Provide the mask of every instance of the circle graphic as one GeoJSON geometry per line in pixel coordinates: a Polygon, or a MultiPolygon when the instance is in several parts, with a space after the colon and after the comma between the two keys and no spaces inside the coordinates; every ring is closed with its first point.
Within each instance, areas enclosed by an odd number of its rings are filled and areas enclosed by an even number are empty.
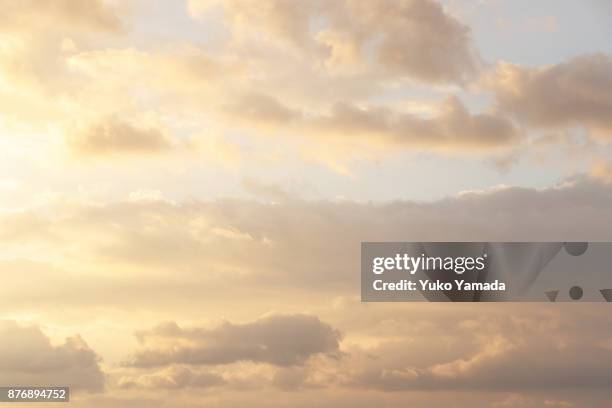
{"type": "Polygon", "coordinates": [[[588,248],[588,243],[586,242],[568,242],[564,243],[564,248],[567,253],[573,256],[579,256],[586,252],[588,248]]]}
{"type": "Polygon", "coordinates": [[[582,288],[578,286],[575,286],[571,288],[569,292],[569,295],[572,300],[580,300],[583,296],[583,290],[582,288]]]}

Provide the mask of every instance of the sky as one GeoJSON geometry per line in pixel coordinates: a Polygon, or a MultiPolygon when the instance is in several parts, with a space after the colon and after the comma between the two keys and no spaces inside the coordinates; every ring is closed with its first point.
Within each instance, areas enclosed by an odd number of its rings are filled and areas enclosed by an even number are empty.
{"type": "Polygon", "coordinates": [[[5,274],[0,290],[0,384],[71,384],[74,407],[371,407],[536,408],[605,407],[611,396],[612,318],[605,304],[365,304],[359,300],[359,244],[363,241],[611,241],[612,233],[612,7],[605,1],[527,0],[340,0],[336,1],[244,0],[0,0],[0,270],[5,274]]]}

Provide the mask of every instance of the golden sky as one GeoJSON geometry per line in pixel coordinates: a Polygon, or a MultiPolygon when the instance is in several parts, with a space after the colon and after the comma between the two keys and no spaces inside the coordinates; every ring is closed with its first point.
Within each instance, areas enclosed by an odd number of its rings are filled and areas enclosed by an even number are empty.
{"type": "Polygon", "coordinates": [[[364,304],[359,301],[359,243],[365,241],[612,241],[612,10],[606,1],[498,0],[0,0],[0,272],[0,385],[68,384],[74,389],[71,405],[81,408],[126,407],[248,407],[581,408],[609,407],[612,385],[612,317],[606,304],[364,304]]]}

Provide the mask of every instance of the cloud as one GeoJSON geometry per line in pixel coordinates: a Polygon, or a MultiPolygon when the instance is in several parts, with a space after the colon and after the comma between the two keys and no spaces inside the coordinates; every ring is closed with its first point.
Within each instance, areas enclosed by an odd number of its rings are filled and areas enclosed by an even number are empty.
{"type": "Polygon", "coordinates": [[[511,113],[531,126],[540,127],[561,127],[581,125],[591,130],[595,135],[608,140],[612,137],[612,119],[610,113],[612,109],[612,59],[606,54],[592,54],[576,57],[564,63],[540,68],[527,68],[507,63],[499,63],[494,74],[487,79],[489,86],[495,94],[500,109],[511,113]]]}
{"type": "Polygon", "coordinates": [[[434,151],[448,154],[498,152],[508,151],[519,147],[523,139],[522,135],[512,122],[495,112],[487,112],[472,114],[457,97],[450,97],[438,106],[438,112],[430,117],[421,116],[411,113],[378,106],[362,107],[346,102],[335,103],[327,112],[302,112],[285,106],[273,98],[258,94],[257,99],[250,95],[239,103],[226,108],[226,113],[237,119],[249,124],[264,125],[278,132],[295,135],[325,144],[325,148],[344,145],[344,149],[358,149],[358,145],[370,150],[374,147],[434,151]]]}
{"type": "Polygon", "coordinates": [[[447,152],[473,152],[508,149],[518,147],[522,136],[510,121],[493,113],[483,113],[472,115],[457,97],[451,97],[441,105],[439,114],[431,118],[422,118],[409,113],[398,112],[384,108],[363,109],[349,104],[337,104],[329,115],[314,119],[308,126],[326,136],[351,140],[357,140],[364,138],[373,145],[382,144],[400,148],[429,150],[447,152]]]}
{"type": "Polygon", "coordinates": [[[238,98],[237,102],[225,106],[224,109],[231,117],[238,118],[250,124],[272,125],[285,125],[300,117],[300,113],[292,109],[287,107],[275,98],[261,93],[250,93],[238,98]]]}
{"type": "Polygon", "coordinates": [[[272,384],[280,389],[288,391],[296,391],[305,388],[322,388],[325,387],[318,384],[309,384],[309,375],[312,371],[308,368],[300,367],[284,367],[277,370],[271,380],[272,384]]]}
{"type": "Polygon", "coordinates": [[[156,200],[90,205],[61,202],[38,213],[36,222],[31,222],[32,213],[4,214],[1,223],[3,252],[8,256],[23,245],[33,245],[37,259],[55,255],[54,264],[69,270],[28,270],[17,262],[1,264],[10,273],[10,283],[0,294],[5,310],[28,310],[28,305],[44,303],[49,309],[77,306],[79,311],[111,304],[124,314],[142,310],[197,318],[206,310],[217,310],[231,299],[242,299],[246,316],[262,307],[249,296],[263,297],[270,304],[294,311],[316,308],[316,317],[299,315],[273,315],[247,322],[188,328],[172,323],[141,332],[142,342],[123,369],[136,371],[122,375],[124,388],[150,388],[155,384],[205,390],[217,381],[207,374],[222,376],[224,382],[213,385],[228,392],[238,386],[231,376],[245,369],[239,363],[270,367],[259,382],[246,378],[243,392],[278,387],[296,392],[309,387],[336,392],[347,388],[360,393],[376,390],[414,393],[475,391],[490,404],[506,392],[545,393],[538,401],[566,400],[582,407],[609,387],[610,338],[604,329],[611,320],[600,306],[493,305],[485,310],[481,305],[454,306],[425,304],[403,305],[365,305],[353,302],[339,312],[325,303],[335,296],[354,296],[359,293],[355,273],[359,268],[359,242],[370,240],[560,240],[611,240],[612,189],[592,176],[578,176],[552,188],[539,190],[511,187],[471,192],[430,203],[399,202],[382,204],[344,202],[311,202],[295,199],[278,205],[237,200],[179,203],[156,200]],[[27,288],[29,295],[25,301],[19,297],[27,288]],[[576,395],[562,394],[572,386],[576,395]],[[341,354],[339,359],[320,357],[341,354]],[[342,342],[335,328],[342,330],[342,342]]]}
{"type": "Polygon", "coordinates": [[[93,350],[78,336],[67,338],[63,344],[52,345],[48,337],[44,335],[38,327],[28,327],[20,326],[15,321],[0,321],[0,335],[3,344],[0,353],[0,383],[5,384],[26,386],[39,385],[50,385],[64,386],[68,384],[72,389],[91,391],[102,391],[105,385],[105,376],[99,365],[99,358],[93,350]]]}
{"type": "Polygon", "coordinates": [[[5,28],[21,30],[25,29],[30,30],[37,28],[57,28],[57,26],[67,26],[74,28],[97,31],[103,31],[116,32],[121,30],[123,25],[117,13],[102,0],[50,0],[42,2],[34,0],[0,0],[0,8],[3,12],[0,17],[0,23],[5,28]]]}
{"type": "Polygon", "coordinates": [[[605,184],[612,185],[612,162],[601,160],[594,163],[590,172],[590,177],[596,180],[598,180],[605,184]]]}
{"type": "MultiPolygon", "coordinates": [[[[612,240],[612,172],[606,163],[547,188],[498,187],[462,193],[430,202],[381,202],[379,197],[407,193],[436,176],[394,160],[360,164],[352,181],[339,182],[316,164],[328,158],[336,163],[359,155],[379,159],[400,151],[400,159],[435,152],[442,175],[447,155],[517,153],[541,127],[554,135],[566,135],[582,125],[600,139],[610,135],[609,56],[590,55],[542,68],[498,64],[492,89],[498,104],[482,108],[489,97],[465,86],[481,69],[470,28],[448,11],[454,1],[413,0],[211,1],[0,0],[0,107],[7,169],[15,167],[19,188],[6,192],[5,206],[35,205],[12,211],[0,210],[0,270],[6,271],[0,291],[0,308],[6,316],[30,316],[62,333],[78,324],[95,351],[79,337],[48,339],[49,330],[8,323],[0,325],[0,384],[57,382],[93,392],[108,387],[113,392],[75,397],[74,407],[164,406],[233,408],[246,406],[339,407],[403,406],[435,408],[446,406],[609,406],[610,317],[600,306],[481,305],[365,304],[347,299],[358,298],[359,242],[373,240],[612,240]],[[340,183],[365,201],[333,200],[308,201],[291,174],[303,169],[301,175],[327,192],[340,183]],[[89,160],[64,162],[55,142],[64,136],[69,151],[80,157],[150,157],[145,166],[116,166],[89,160]],[[200,136],[199,157],[167,157],[181,148],[184,134],[200,136]],[[191,198],[242,188],[256,200],[191,198]],[[295,185],[289,189],[243,177],[243,169],[266,181],[286,177],[295,185]],[[148,328],[163,320],[181,321],[144,331],[139,345],[131,334],[136,326],[148,328]],[[385,183],[376,177],[395,168],[414,168],[385,183]],[[217,326],[195,323],[219,318],[219,312],[229,320],[217,326]],[[40,188],[52,190],[53,199],[38,200],[40,188]],[[185,20],[185,4],[202,25],[185,20]],[[82,126],[62,135],[73,119],[82,126]],[[459,94],[439,104],[430,102],[450,94],[459,94]],[[228,171],[216,172],[226,162],[236,163],[228,171]],[[281,157],[271,168],[266,160],[273,156],[281,157]],[[128,355],[130,366],[117,364],[128,355]],[[104,366],[95,352],[104,353],[104,366]]],[[[469,17],[481,30],[491,10],[469,17]]],[[[526,28],[556,27],[548,17],[526,28]]],[[[483,174],[474,176],[476,185],[491,179],[483,174]]],[[[549,151],[563,144],[550,138],[549,151]]],[[[565,142],[575,152],[574,138],[565,142]]]]}
{"type": "Polygon", "coordinates": [[[136,376],[128,376],[122,377],[119,381],[120,388],[138,388],[161,389],[201,388],[208,388],[218,386],[225,383],[224,378],[217,374],[206,372],[201,372],[182,366],[172,366],[158,372],[136,376]]]}
{"type": "Polygon", "coordinates": [[[543,400],[515,393],[500,401],[493,403],[492,408],[535,408],[539,407],[556,408],[571,408],[576,406],[569,402],[561,400],[547,399],[543,400]]]}
{"type": "Polygon", "coordinates": [[[161,199],[131,200],[102,204],[91,204],[60,201],[25,211],[2,213],[0,217],[0,240],[5,255],[3,269],[11,271],[11,289],[0,290],[0,303],[9,308],[28,307],[29,302],[40,301],[49,305],[90,307],[113,302],[131,307],[146,304],[155,309],[163,309],[161,299],[171,305],[176,298],[194,305],[202,302],[201,293],[211,291],[211,300],[221,294],[251,297],[240,288],[257,288],[258,293],[288,299],[296,288],[312,291],[312,297],[353,294],[359,289],[353,275],[359,268],[359,243],[366,241],[612,241],[611,214],[612,188],[593,176],[580,176],[546,189],[504,187],[463,193],[453,197],[427,203],[404,201],[377,203],[306,201],[296,197],[271,203],[243,200],[173,202],[161,199]],[[30,257],[38,262],[19,262],[20,257],[30,257]],[[18,294],[27,290],[29,294],[28,303],[18,294]]]}
{"type": "Polygon", "coordinates": [[[172,148],[172,144],[168,137],[163,134],[160,130],[153,128],[148,128],[136,126],[128,122],[114,118],[111,118],[91,124],[85,129],[72,135],[68,139],[68,145],[71,150],[76,153],[85,156],[102,156],[118,154],[152,154],[167,151],[172,148]]]}
{"type": "Polygon", "coordinates": [[[319,354],[333,354],[338,352],[340,334],[330,326],[320,321],[317,317],[305,315],[271,315],[249,323],[241,324],[225,323],[216,328],[210,329],[202,328],[184,329],[173,323],[168,323],[138,334],[139,338],[145,345],[144,350],[138,351],[128,365],[138,367],[152,367],[176,364],[207,365],[220,365],[243,361],[259,362],[282,366],[302,365],[309,357],[319,354]],[[162,342],[170,342],[169,346],[164,347],[162,342]],[[161,345],[155,343],[161,341],[161,345]]]}
{"type": "Polygon", "coordinates": [[[403,1],[389,0],[374,2],[359,0],[349,0],[341,2],[314,1],[305,3],[280,0],[268,0],[255,4],[249,1],[237,0],[226,2],[212,0],[189,0],[189,10],[195,18],[206,16],[212,9],[222,9],[235,37],[242,40],[265,37],[269,43],[288,43],[312,59],[321,61],[331,69],[346,68],[383,73],[391,78],[411,78],[427,82],[462,82],[474,74],[479,63],[472,48],[469,28],[447,13],[439,3],[429,0],[415,0],[403,1]]]}
{"type": "MultiPolygon", "coordinates": [[[[422,325],[413,333],[400,336],[396,333],[392,340],[382,340],[378,346],[347,351],[353,361],[342,361],[350,367],[344,367],[342,371],[355,373],[346,382],[354,387],[379,389],[389,391],[474,390],[494,392],[515,392],[578,389],[607,390],[612,384],[612,370],[605,362],[611,358],[612,350],[604,345],[610,340],[608,334],[601,331],[592,322],[606,323],[610,319],[598,314],[603,321],[590,314],[584,315],[584,311],[561,311],[543,307],[535,309],[531,307],[518,310],[512,317],[503,317],[499,309],[493,316],[486,315],[472,318],[459,316],[457,321],[450,314],[430,325],[422,325]],[[437,355],[422,355],[423,351],[432,348],[445,350],[437,355]]],[[[499,306],[503,309],[511,306],[499,306]]]]}
{"type": "MultiPolygon", "coordinates": [[[[190,43],[183,43],[179,45],[159,47],[151,50],[143,50],[135,48],[115,48],[86,50],[67,56],[66,61],[74,73],[85,74],[87,78],[93,78],[104,82],[104,87],[114,86],[121,90],[156,91],[162,93],[165,97],[170,99],[175,92],[185,95],[196,94],[203,94],[207,88],[216,86],[216,81],[239,72],[234,64],[227,63],[222,59],[217,60],[206,53],[202,48],[190,43]]],[[[156,100],[158,104],[164,104],[164,100],[156,100]]]]}
{"type": "MultiPolygon", "coordinates": [[[[522,139],[511,122],[495,112],[472,113],[455,97],[440,104],[438,116],[427,118],[377,102],[386,90],[375,84],[398,81],[410,91],[411,79],[429,82],[461,82],[474,75],[478,64],[472,52],[469,29],[445,11],[441,5],[431,0],[385,1],[378,3],[357,0],[335,3],[318,1],[303,3],[269,0],[255,6],[242,0],[228,2],[193,1],[188,4],[192,14],[204,19],[208,12],[221,9],[235,39],[211,48],[183,40],[139,48],[118,46],[116,41],[104,40],[105,48],[97,47],[78,36],[58,33],[42,44],[28,42],[7,54],[7,64],[12,77],[19,78],[18,86],[11,85],[11,103],[6,105],[10,111],[17,110],[19,120],[30,119],[32,106],[40,106],[39,127],[51,124],[56,128],[66,128],[65,117],[105,118],[91,121],[89,127],[67,137],[72,151],[91,156],[118,153],[143,154],[169,152],[169,139],[161,132],[118,117],[154,115],[161,118],[173,134],[200,127],[215,135],[237,130],[246,137],[262,131],[295,135],[286,139],[286,149],[294,149],[308,160],[318,160],[338,169],[353,157],[371,158],[395,148],[451,153],[515,149],[522,139]],[[253,30],[262,35],[244,35],[243,30],[253,30]],[[351,123],[354,118],[364,125],[363,129],[351,123]],[[333,147],[324,153],[330,139],[333,147]]],[[[118,11],[107,6],[109,14],[118,11]]]]}
{"type": "MultiPolygon", "coordinates": [[[[76,93],[93,85],[96,81],[86,83],[75,77],[67,65],[66,58],[81,48],[88,48],[97,43],[116,40],[122,36],[115,35],[124,29],[123,23],[119,16],[120,11],[124,11],[122,7],[116,7],[103,0],[51,0],[42,2],[34,0],[0,0],[0,25],[3,29],[0,35],[0,68],[3,74],[0,78],[0,105],[9,119],[9,123],[15,122],[15,128],[40,126],[41,132],[48,133],[47,125],[58,122],[59,118],[69,116],[66,109],[78,104],[81,109],[84,104],[73,103],[73,98],[76,93]]],[[[98,100],[95,96],[87,101],[88,105],[98,100]]]]}
{"type": "MultiPolygon", "coordinates": [[[[328,390],[351,390],[355,392],[379,391],[395,393],[450,393],[458,391],[491,394],[500,407],[512,400],[518,406],[540,406],[547,401],[550,406],[571,406],[572,401],[580,401],[610,389],[612,374],[606,362],[610,359],[612,339],[601,327],[610,324],[610,316],[590,305],[555,305],[496,305],[483,312],[480,305],[463,305],[462,310],[446,305],[414,305],[408,313],[402,314],[406,305],[380,305],[376,309],[357,302],[344,309],[344,319],[357,320],[364,330],[352,328],[340,346],[342,359],[313,358],[297,366],[271,366],[271,370],[258,371],[248,364],[215,366],[215,373],[199,369],[196,359],[181,363],[189,366],[170,366],[159,371],[124,378],[122,383],[127,387],[207,387],[216,386],[247,392],[255,389],[260,392],[276,388],[294,393],[309,388],[324,392],[328,390]],[[201,376],[205,379],[201,385],[191,383],[201,376]],[[498,400],[505,394],[511,395],[508,399],[498,400]]],[[[165,334],[155,341],[163,342],[168,349],[178,350],[196,337],[201,338],[197,332],[186,333],[173,324],[155,331],[165,334]]],[[[145,369],[157,369],[148,365],[145,369]]]]}
{"type": "Polygon", "coordinates": [[[265,199],[276,201],[284,201],[289,200],[294,198],[294,195],[286,191],[279,186],[275,184],[270,184],[262,183],[252,178],[247,177],[242,181],[242,185],[245,190],[254,196],[265,199]]]}

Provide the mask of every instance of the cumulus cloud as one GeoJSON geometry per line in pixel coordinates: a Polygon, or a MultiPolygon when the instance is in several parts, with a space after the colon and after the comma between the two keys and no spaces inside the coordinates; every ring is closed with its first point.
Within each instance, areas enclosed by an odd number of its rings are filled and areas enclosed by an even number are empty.
{"type": "Polygon", "coordinates": [[[168,323],[157,327],[149,331],[139,332],[138,336],[145,346],[143,350],[138,351],[128,365],[138,367],[151,367],[175,364],[208,365],[218,365],[244,361],[267,363],[282,366],[290,366],[304,363],[309,357],[319,354],[333,355],[338,352],[340,335],[337,331],[314,316],[302,315],[271,315],[249,323],[241,324],[225,323],[216,328],[209,329],[205,328],[183,329],[175,323],[168,323]],[[163,342],[171,342],[165,346],[163,342]]]}
{"type": "Polygon", "coordinates": [[[3,345],[0,354],[0,383],[5,384],[26,386],[39,385],[53,385],[62,386],[69,385],[72,389],[91,391],[102,391],[105,385],[105,376],[99,365],[99,358],[93,350],[78,336],[67,338],[63,344],[55,345],[51,344],[50,339],[37,327],[33,326],[29,327],[21,326],[13,321],[0,321],[0,335],[3,345]]]}
{"type": "Polygon", "coordinates": [[[172,145],[168,137],[163,134],[160,130],[153,128],[148,128],[137,126],[125,121],[114,118],[110,118],[92,124],[68,138],[68,145],[70,149],[76,153],[86,156],[101,156],[119,154],[149,154],[162,152],[171,149],[172,145]]]}
{"type": "Polygon", "coordinates": [[[576,57],[564,63],[538,68],[529,68],[507,63],[499,63],[494,74],[487,79],[489,85],[495,94],[500,108],[515,115],[529,124],[538,127],[559,127],[579,125],[587,127],[597,135],[609,140],[612,136],[612,119],[610,113],[612,109],[612,59],[607,54],[592,54],[576,57]]]}
{"type": "Polygon", "coordinates": [[[190,13],[196,17],[204,16],[212,9],[221,8],[236,37],[252,39],[251,30],[264,34],[272,42],[288,42],[306,54],[309,58],[321,61],[333,69],[347,67],[380,72],[395,78],[406,77],[428,82],[461,82],[473,75],[479,63],[472,48],[469,28],[445,11],[439,3],[429,0],[415,0],[403,1],[389,0],[374,2],[359,0],[349,0],[341,2],[314,1],[310,2],[296,2],[281,0],[267,0],[256,4],[242,0],[223,2],[212,0],[189,0],[190,13]]]}

